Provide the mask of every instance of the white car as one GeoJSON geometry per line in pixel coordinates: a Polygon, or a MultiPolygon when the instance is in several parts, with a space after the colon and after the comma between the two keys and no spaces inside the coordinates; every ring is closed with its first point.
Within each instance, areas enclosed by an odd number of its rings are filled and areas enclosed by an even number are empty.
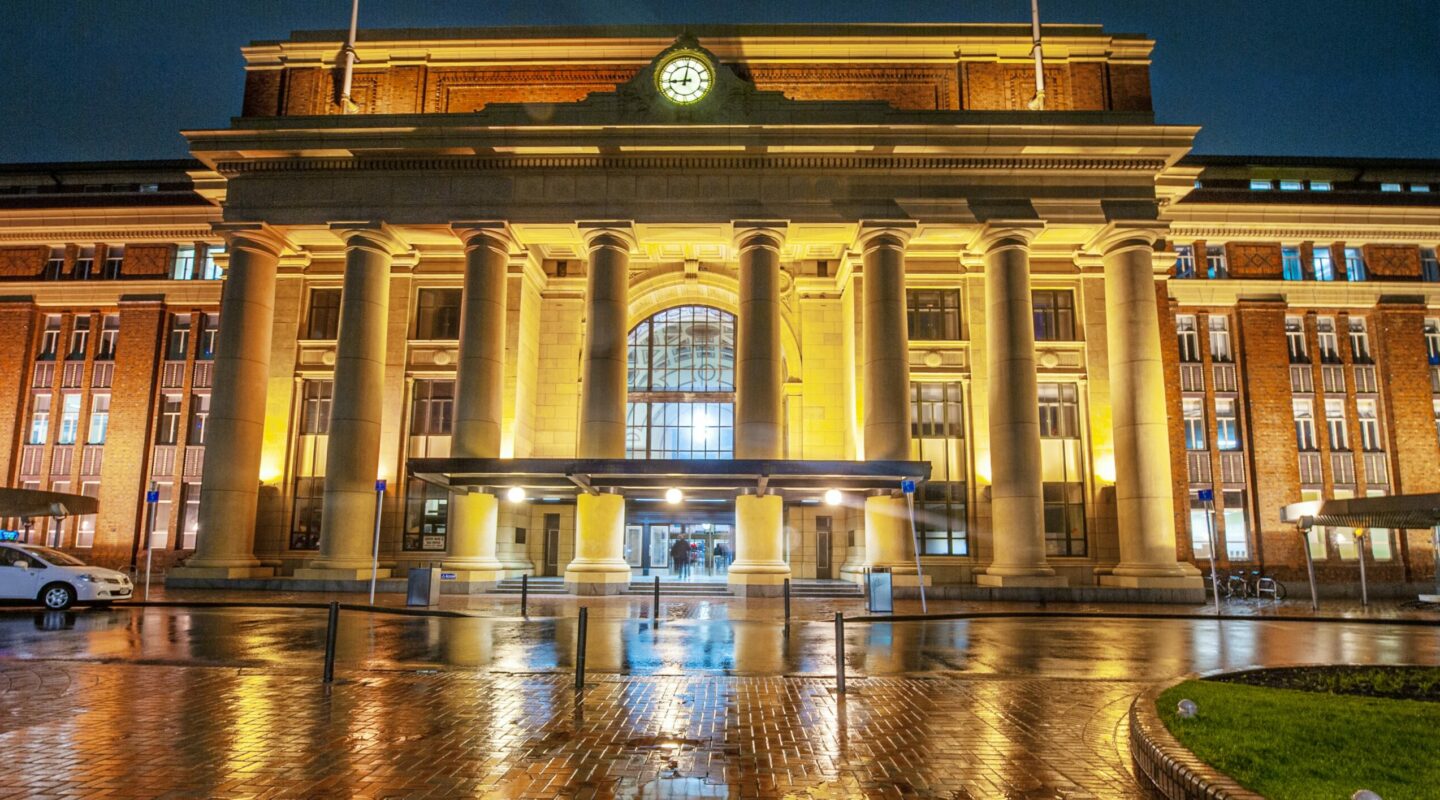
{"type": "Polygon", "coordinates": [[[20,600],[37,601],[52,610],[65,609],[76,603],[103,605],[117,600],[128,599],[133,593],[132,583],[126,575],[113,570],[91,566],[63,552],[42,546],[4,543],[0,545],[0,600],[20,600]]]}

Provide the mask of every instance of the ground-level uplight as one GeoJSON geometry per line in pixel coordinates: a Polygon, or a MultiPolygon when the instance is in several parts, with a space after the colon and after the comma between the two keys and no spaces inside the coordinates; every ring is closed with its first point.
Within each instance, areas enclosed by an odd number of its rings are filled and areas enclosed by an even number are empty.
{"type": "Polygon", "coordinates": [[[506,493],[507,500],[513,503],[518,503],[523,502],[526,498],[526,492],[524,488],[519,486],[509,487],[506,493]]]}
{"type": "Polygon", "coordinates": [[[836,489],[829,489],[824,494],[824,501],[827,506],[837,506],[841,504],[843,497],[841,492],[836,489]]]}
{"type": "Polygon", "coordinates": [[[665,499],[667,503],[674,505],[681,503],[683,499],[683,492],[677,488],[669,488],[665,493],[665,499]]]}

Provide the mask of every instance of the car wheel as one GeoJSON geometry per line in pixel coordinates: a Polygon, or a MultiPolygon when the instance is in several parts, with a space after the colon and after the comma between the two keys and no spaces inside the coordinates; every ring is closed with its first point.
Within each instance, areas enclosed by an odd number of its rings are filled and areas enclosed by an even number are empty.
{"type": "Polygon", "coordinates": [[[42,589],[38,599],[49,610],[63,610],[68,608],[75,602],[76,596],[75,590],[67,584],[61,583],[53,583],[42,589]]]}

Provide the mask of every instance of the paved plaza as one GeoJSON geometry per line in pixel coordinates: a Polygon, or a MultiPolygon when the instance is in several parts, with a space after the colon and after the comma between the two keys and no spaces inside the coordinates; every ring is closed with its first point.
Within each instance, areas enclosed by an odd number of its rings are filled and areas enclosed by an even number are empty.
{"type": "Polygon", "coordinates": [[[1141,798],[1129,761],[1125,714],[1132,699],[1147,686],[1186,673],[1273,663],[1320,662],[1440,664],[1440,643],[1432,627],[1385,622],[1316,623],[1282,619],[1230,620],[1028,618],[850,624],[846,630],[847,696],[835,694],[833,624],[726,618],[721,606],[693,601],[659,623],[620,614],[625,605],[614,601],[594,607],[588,638],[586,687],[574,689],[574,618],[427,617],[345,612],[337,644],[338,681],[328,689],[320,682],[325,616],[319,609],[133,608],[55,614],[11,610],[0,615],[0,743],[11,766],[0,775],[0,797],[446,797],[758,797],[1141,798]]]}

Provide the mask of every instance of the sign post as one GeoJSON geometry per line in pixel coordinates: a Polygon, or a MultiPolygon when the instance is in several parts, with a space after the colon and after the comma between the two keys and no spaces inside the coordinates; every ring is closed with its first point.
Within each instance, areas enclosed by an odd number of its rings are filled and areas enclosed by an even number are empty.
{"type": "Polygon", "coordinates": [[[375,483],[376,500],[375,507],[375,518],[372,551],[372,573],[369,588],[369,603],[373,606],[375,602],[376,585],[378,574],[378,551],[380,538],[382,505],[387,483],[385,479],[377,479],[375,483]]]}
{"type": "Polygon", "coordinates": [[[144,599],[148,601],[149,590],[153,557],[153,532],[155,510],[158,503],[159,494],[156,482],[151,480],[145,496],[145,500],[147,507],[146,538],[146,570],[144,588],[144,599]]]}
{"type": "Polygon", "coordinates": [[[915,521],[914,496],[916,489],[915,480],[907,479],[902,481],[901,487],[906,499],[909,513],[910,533],[915,554],[915,563],[917,570],[917,575],[919,594],[922,607],[922,613],[928,613],[928,608],[925,590],[924,576],[920,558],[920,543],[917,538],[915,521]]]}
{"type": "Polygon", "coordinates": [[[1217,545],[1214,522],[1214,510],[1213,489],[1203,489],[1198,491],[1198,499],[1206,503],[1207,539],[1209,543],[1209,558],[1215,607],[1217,615],[1221,614],[1220,597],[1220,588],[1215,556],[1217,545]]]}

